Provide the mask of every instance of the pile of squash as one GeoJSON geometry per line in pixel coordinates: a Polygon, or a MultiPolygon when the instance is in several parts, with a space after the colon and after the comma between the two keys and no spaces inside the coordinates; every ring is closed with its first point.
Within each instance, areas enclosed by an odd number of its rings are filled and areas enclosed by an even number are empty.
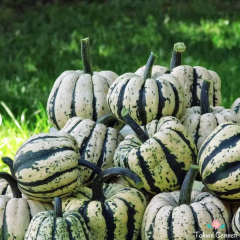
{"type": "Polygon", "coordinates": [[[0,172],[0,235],[2,240],[38,240],[42,239],[83,240],[123,240],[228,239],[240,238],[240,100],[236,100],[229,110],[221,107],[221,81],[217,73],[200,66],[193,67],[181,64],[182,53],[187,49],[183,43],[175,43],[169,69],[163,66],[154,65],[157,55],[151,53],[146,65],[131,73],[125,73],[120,76],[111,71],[94,72],[92,68],[89,38],[81,39],[81,53],[83,64],[83,70],[65,71],[57,78],[50,93],[47,105],[48,118],[54,129],[48,133],[39,133],[26,140],[16,153],[13,161],[7,157],[3,157],[2,161],[9,166],[11,174],[0,172]],[[196,179],[206,186],[201,190],[197,190],[192,187],[196,179]]]}

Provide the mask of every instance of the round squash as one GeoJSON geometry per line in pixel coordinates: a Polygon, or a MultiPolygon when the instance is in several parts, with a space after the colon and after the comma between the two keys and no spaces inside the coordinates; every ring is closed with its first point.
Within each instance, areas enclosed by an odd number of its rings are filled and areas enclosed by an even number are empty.
{"type": "MultiPolygon", "coordinates": [[[[221,235],[228,234],[229,226],[228,213],[221,201],[209,193],[201,192],[202,191],[192,190],[194,180],[198,172],[198,166],[192,164],[185,178],[180,191],[175,191],[167,193],[161,193],[153,197],[153,198],[147,207],[145,212],[142,224],[141,233],[142,240],[156,239],[167,240],[185,239],[189,240],[210,239],[214,240],[217,239],[222,239],[221,235]],[[222,228],[215,229],[212,224],[214,220],[218,220],[221,224],[222,228]],[[203,235],[209,234],[208,238],[203,236],[203,235]]],[[[227,237],[223,238],[227,240],[227,237]]]]}
{"type": "MultiPolygon", "coordinates": [[[[71,118],[61,130],[60,132],[64,133],[65,132],[71,135],[76,139],[78,143],[79,153],[80,153],[79,157],[88,161],[94,164],[103,170],[114,166],[113,159],[114,153],[117,147],[123,138],[119,131],[113,128],[107,127],[103,124],[101,124],[105,121],[97,122],[97,123],[91,120],[78,117],[73,117],[75,118],[71,118]]],[[[86,184],[92,181],[95,175],[90,169],[85,167],[81,167],[81,174],[83,182],[86,184]]]]}
{"type": "Polygon", "coordinates": [[[20,147],[15,155],[13,167],[16,180],[21,191],[29,198],[48,202],[52,201],[55,196],[62,196],[60,197],[68,196],[75,192],[81,184],[81,174],[79,169],[79,165],[84,164],[84,165],[88,164],[99,171],[97,167],[89,162],[83,163],[79,156],[79,151],[77,142],[74,137],[66,133],[60,132],[58,133],[43,133],[35,135],[30,138],[20,147]]]}
{"type": "Polygon", "coordinates": [[[70,118],[77,116],[95,121],[104,115],[110,112],[107,106],[106,98],[108,89],[110,86],[118,76],[116,73],[109,71],[93,72],[92,70],[89,43],[89,39],[87,38],[81,40],[83,71],[78,70],[76,71],[65,71],[59,76],[55,82],[48,99],[47,108],[48,116],[51,123],[55,128],[60,129],[63,127],[70,118]]]}
{"type": "MultiPolygon", "coordinates": [[[[200,101],[201,89],[203,82],[203,80],[208,79],[212,82],[209,93],[209,97],[210,105],[216,106],[220,106],[222,101],[221,92],[221,80],[217,73],[215,72],[199,66],[192,67],[187,65],[182,65],[181,61],[181,57],[182,53],[186,50],[184,43],[176,43],[173,48],[172,57],[170,65],[170,70],[164,66],[155,65],[152,70],[152,77],[156,78],[164,74],[170,73],[178,79],[184,91],[185,105],[183,106],[189,108],[193,106],[200,106],[200,101]]],[[[145,69],[145,65],[136,71],[136,74],[142,75],[145,69]]]]}
{"type": "Polygon", "coordinates": [[[138,126],[136,122],[131,118],[126,109],[125,108],[122,112],[124,120],[132,127],[136,134],[137,135],[132,134],[128,135],[119,145],[114,156],[114,163],[116,167],[122,167],[130,169],[140,176],[144,184],[145,191],[152,194],[179,189],[191,164],[195,163],[196,159],[197,150],[193,140],[179,120],[173,117],[165,117],[158,121],[154,120],[145,126],[145,132],[138,126]]]}
{"type": "Polygon", "coordinates": [[[24,239],[25,234],[27,230],[31,220],[37,213],[47,210],[51,210],[53,208],[51,203],[42,203],[37,201],[26,199],[21,198],[21,193],[18,188],[15,180],[9,173],[0,173],[0,177],[6,180],[10,186],[13,194],[13,198],[8,198],[10,197],[6,196],[0,195],[0,224],[1,240],[6,240],[13,239],[20,240],[24,239]]]}
{"type": "Polygon", "coordinates": [[[108,196],[107,198],[102,191],[104,182],[108,179],[119,175],[123,175],[133,180],[137,187],[141,187],[142,185],[141,179],[133,172],[129,170],[121,168],[110,168],[98,174],[94,181],[92,192],[93,193],[91,198],[79,199],[72,201],[66,206],[66,210],[77,210],[84,218],[93,239],[103,240],[107,239],[116,240],[136,240],[140,232],[141,224],[144,211],[146,207],[146,200],[143,194],[138,189],[127,187],[113,190],[108,196]]]}
{"type": "Polygon", "coordinates": [[[61,199],[58,197],[54,197],[54,211],[46,211],[38,213],[31,221],[30,225],[26,234],[25,239],[26,240],[46,239],[46,240],[50,239],[79,240],[90,240],[91,237],[83,218],[79,213],[71,211],[62,212],[61,199]]]}
{"type": "Polygon", "coordinates": [[[143,76],[141,76],[135,73],[127,73],[118,77],[108,90],[107,100],[110,111],[119,121],[124,121],[121,115],[122,108],[127,108],[132,118],[140,125],[145,125],[154,119],[159,119],[164,116],[174,116],[179,117],[183,111],[184,105],[184,92],[178,80],[170,74],[164,74],[157,78],[151,77],[151,73],[154,62],[157,57],[155,54],[151,53],[146,66],[143,76]]]}
{"type": "Polygon", "coordinates": [[[222,199],[230,201],[240,201],[239,173],[240,169],[240,127],[236,124],[227,122],[219,125],[209,136],[202,145],[199,152],[198,157],[198,161],[200,168],[200,173],[202,181],[213,194],[222,199]]]}
{"type": "Polygon", "coordinates": [[[197,106],[186,109],[180,119],[181,122],[186,128],[189,133],[194,139],[194,141],[199,151],[201,146],[206,139],[216,127],[222,123],[226,122],[230,122],[239,123],[239,119],[237,115],[234,111],[230,109],[226,109],[220,106],[214,107],[209,107],[209,90],[211,83],[210,81],[204,80],[201,90],[201,106],[197,106]]]}

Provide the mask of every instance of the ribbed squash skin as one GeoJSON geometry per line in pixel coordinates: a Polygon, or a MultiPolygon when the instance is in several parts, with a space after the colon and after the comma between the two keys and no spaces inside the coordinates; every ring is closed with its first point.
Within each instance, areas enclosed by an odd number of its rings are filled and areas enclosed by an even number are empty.
{"type": "MultiPolygon", "coordinates": [[[[77,205],[78,204],[74,201],[78,201],[78,199],[83,199],[88,200],[92,198],[92,189],[88,187],[84,186],[81,186],[76,193],[72,196],[62,199],[62,207],[65,211],[66,207],[68,209],[73,203],[73,205],[77,205]]],[[[104,195],[106,198],[110,198],[113,195],[119,190],[126,187],[126,185],[113,183],[114,184],[104,184],[103,187],[103,191],[104,195]]]]}
{"type": "Polygon", "coordinates": [[[220,106],[214,107],[210,107],[210,113],[206,113],[202,115],[201,114],[201,108],[197,106],[196,107],[188,108],[183,112],[183,114],[180,119],[181,122],[186,128],[189,133],[194,139],[195,144],[196,144],[199,150],[203,143],[207,138],[214,130],[217,126],[223,123],[227,122],[240,123],[239,118],[235,112],[234,110],[229,109],[225,109],[225,108],[220,106]]]}
{"type": "Polygon", "coordinates": [[[234,233],[238,236],[238,240],[240,237],[240,208],[238,208],[238,209],[234,216],[232,220],[232,224],[231,224],[233,232],[234,233]]]}
{"type": "Polygon", "coordinates": [[[108,105],[111,112],[116,118],[122,121],[121,112],[123,108],[127,108],[129,111],[131,117],[140,125],[145,125],[154,119],[159,119],[164,116],[174,116],[179,117],[184,109],[184,92],[178,80],[173,76],[169,74],[164,74],[157,78],[150,78],[145,81],[143,77],[138,75],[134,73],[126,73],[116,79],[109,89],[107,97],[108,105]]]}
{"type": "MultiPolygon", "coordinates": [[[[142,225],[141,234],[142,240],[159,240],[174,240],[179,239],[196,240],[201,238],[196,237],[195,232],[203,232],[206,234],[211,234],[215,235],[219,231],[219,235],[228,233],[229,229],[228,213],[221,201],[209,193],[204,193],[199,191],[193,190],[191,194],[191,205],[183,204],[177,207],[180,191],[176,191],[168,193],[161,193],[153,197],[144,214],[142,225]],[[207,226],[207,224],[211,225],[214,220],[218,220],[221,224],[226,226],[223,228],[219,228],[216,230],[207,226]]],[[[219,238],[204,238],[202,239],[210,239],[214,240],[219,238]]]]}
{"type": "Polygon", "coordinates": [[[225,199],[239,201],[240,199],[239,175],[240,163],[240,126],[233,123],[223,123],[216,128],[209,136],[203,144],[199,152],[198,157],[198,161],[200,169],[200,173],[203,183],[207,186],[210,191],[220,198],[225,199]]]}
{"type": "Polygon", "coordinates": [[[114,163],[116,167],[124,167],[130,169],[140,176],[144,184],[144,188],[148,193],[156,194],[161,192],[175,190],[179,189],[190,166],[190,165],[194,163],[196,159],[197,150],[193,140],[179,120],[173,117],[164,117],[159,121],[155,120],[146,125],[145,130],[150,139],[142,144],[136,135],[132,134],[128,135],[119,145],[114,156],[114,163]]]}
{"type": "Polygon", "coordinates": [[[29,226],[31,219],[38,213],[43,211],[53,209],[52,204],[48,203],[42,203],[35,201],[31,200],[27,200],[20,198],[10,198],[6,196],[0,196],[0,240],[9,240],[11,239],[20,240],[24,239],[25,234],[29,226]]]}
{"type": "Polygon", "coordinates": [[[109,197],[103,202],[97,201],[92,201],[86,197],[80,199],[76,199],[72,201],[66,206],[66,210],[77,210],[84,218],[86,222],[90,232],[93,240],[103,240],[107,239],[116,240],[136,240],[139,234],[141,226],[142,219],[146,205],[146,200],[144,196],[141,192],[136,189],[127,187],[118,189],[115,188],[113,189],[110,184],[110,189],[109,191],[105,189],[105,196],[109,197]]]}
{"type": "Polygon", "coordinates": [[[41,133],[33,136],[26,141],[18,150],[15,156],[13,166],[18,186],[23,193],[30,198],[43,201],[51,201],[56,196],[69,196],[80,184],[80,171],[78,167],[79,151],[76,140],[70,135],[66,133],[41,133]]]}
{"type": "Polygon", "coordinates": [[[90,240],[90,235],[83,218],[79,213],[75,212],[63,212],[63,217],[54,218],[53,211],[46,211],[38,214],[33,218],[31,222],[25,237],[25,240],[36,240],[40,239],[49,240],[54,240],[52,239],[61,240],[90,240]]]}
{"type": "Polygon", "coordinates": [[[109,112],[107,105],[106,98],[107,92],[110,86],[118,76],[118,75],[110,71],[94,72],[93,77],[89,74],[85,74],[81,71],[77,70],[78,71],[66,71],[61,74],[57,79],[54,84],[48,99],[47,108],[48,116],[51,123],[55,128],[60,129],[63,127],[70,118],[77,116],[88,119],[91,119],[95,121],[102,116],[109,112]]]}
{"type": "MultiPolygon", "coordinates": [[[[80,151],[80,157],[93,163],[99,167],[103,170],[114,166],[113,159],[114,153],[117,147],[123,138],[119,131],[113,128],[108,128],[102,124],[97,124],[93,121],[88,119],[84,119],[79,117],[74,117],[69,120],[66,125],[62,128],[60,132],[66,132],[75,137],[78,143],[79,153],[80,151]]],[[[88,168],[84,167],[80,167],[82,171],[81,170],[82,181],[86,183],[90,181],[94,178],[95,174],[88,168]]]]}
{"type": "Polygon", "coordinates": [[[193,67],[186,65],[182,65],[172,69],[171,74],[177,78],[184,89],[186,106],[188,108],[194,106],[199,106],[200,104],[201,91],[202,85],[204,80],[208,80],[212,83],[209,90],[209,104],[212,106],[220,106],[221,104],[222,99],[221,94],[221,80],[216,72],[207,69],[203,67],[197,66],[193,67]]]}

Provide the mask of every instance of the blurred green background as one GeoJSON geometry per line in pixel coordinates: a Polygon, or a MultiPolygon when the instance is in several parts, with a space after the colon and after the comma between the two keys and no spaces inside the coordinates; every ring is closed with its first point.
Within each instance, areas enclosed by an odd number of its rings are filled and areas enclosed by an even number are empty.
{"type": "Polygon", "coordinates": [[[218,72],[222,82],[223,106],[228,107],[240,94],[238,88],[240,82],[239,71],[240,56],[239,52],[240,40],[240,2],[213,0],[205,1],[191,0],[143,0],[67,1],[1,0],[0,5],[0,104],[0,113],[4,119],[0,129],[0,154],[13,157],[16,150],[23,141],[33,134],[50,130],[45,110],[47,99],[56,78],[65,70],[71,70],[82,69],[82,62],[80,56],[80,38],[90,37],[93,67],[95,71],[102,70],[111,70],[120,75],[126,72],[133,72],[146,63],[151,50],[159,56],[156,63],[167,67],[169,66],[173,44],[180,41],[185,43],[187,50],[183,56],[183,64],[195,66],[199,65],[218,72]]]}

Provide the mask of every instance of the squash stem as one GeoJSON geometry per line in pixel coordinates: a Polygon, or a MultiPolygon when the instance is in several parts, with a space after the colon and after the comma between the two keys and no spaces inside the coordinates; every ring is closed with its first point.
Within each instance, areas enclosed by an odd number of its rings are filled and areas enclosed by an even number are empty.
{"type": "Polygon", "coordinates": [[[119,122],[118,119],[117,119],[110,113],[104,115],[96,121],[96,124],[101,123],[99,124],[103,124],[107,127],[115,127],[113,126],[119,122]]]}
{"type": "Polygon", "coordinates": [[[15,178],[15,175],[13,167],[13,160],[11,158],[7,157],[2,157],[2,162],[8,166],[10,170],[12,176],[15,178]]]}
{"type": "Polygon", "coordinates": [[[209,90],[211,83],[212,82],[208,80],[204,80],[202,85],[201,94],[201,99],[200,97],[201,101],[200,100],[201,113],[202,115],[208,113],[210,113],[209,98],[209,90]]]}
{"type": "Polygon", "coordinates": [[[88,161],[83,159],[79,159],[78,161],[78,165],[81,166],[82,166],[86,167],[90,169],[94,172],[96,173],[100,173],[102,171],[101,168],[100,168],[94,164],[88,161]]]}
{"type": "Polygon", "coordinates": [[[151,78],[152,73],[152,69],[155,61],[157,59],[157,55],[152,52],[151,53],[148,60],[146,65],[145,68],[143,77],[145,81],[146,80],[149,78],[151,78]]]}
{"type": "Polygon", "coordinates": [[[185,204],[189,205],[191,201],[191,194],[194,181],[197,175],[199,170],[199,166],[197,165],[191,165],[186,175],[184,180],[180,191],[180,195],[178,203],[178,206],[185,204]]]}
{"type": "Polygon", "coordinates": [[[63,217],[62,208],[62,202],[60,197],[54,197],[54,218],[60,218],[58,217],[62,218],[63,217]]]}
{"type": "Polygon", "coordinates": [[[129,113],[128,109],[124,108],[123,108],[121,112],[121,115],[124,120],[132,129],[138,137],[142,143],[143,143],[148,140],[148,137],[144,131],[132,118],[129,114],[129,113]]]}
{"type": "Polygon", "coordinates": [[[7,157],[2,157],[2,162],[8,166],[10,170],[12,176],[15,178],[15,175],[13,167],[13,160],[11,158],[7,157]]]}
{"type": "Polygon", "coordinates": [[[15,179],[8,173],[4,172],[0,172],[0,178],[1,178],[7,181],[10,186],[11,189],[13,194],[13,198],[22,198],[21,192],[20,191],[17,185],[17,183],[15,179]]]}
{"type": "Polygon", "coordinates": [[[103,185],[107,180],[116,176],[124,176],[129,178],[133,180],[136,186],[136,188],[141,188],[143,187],[143,183],[140,177],[135,173],[131,170],[124,168],[118,167],[114,167],[105,170],[98,174],[93,183],[93,185],[92,192],[93,192],[91,201],[99,201],[103,202],[105,199],[105,197],[103,191],[103,185]]]}
{"type": "Polygon", "coordinates": [[[90,51],[90,47],[89,38],[86,38],[81,40],[81,53],[83,64],[83,71],[86,75],[87,74],[93,75],[92,64],[90,51]]]}
{"type": "Polygon", "coordinates": [[[170,70],[171,70],[176,67],[181,65],[182,64],[181,61],[181,55],[186,49],[186,45],[185,47],[184,43],[180,42],[179,43],[175,43],[174,46],[172,54],[172,56],[170,64],[170,70]]]}

